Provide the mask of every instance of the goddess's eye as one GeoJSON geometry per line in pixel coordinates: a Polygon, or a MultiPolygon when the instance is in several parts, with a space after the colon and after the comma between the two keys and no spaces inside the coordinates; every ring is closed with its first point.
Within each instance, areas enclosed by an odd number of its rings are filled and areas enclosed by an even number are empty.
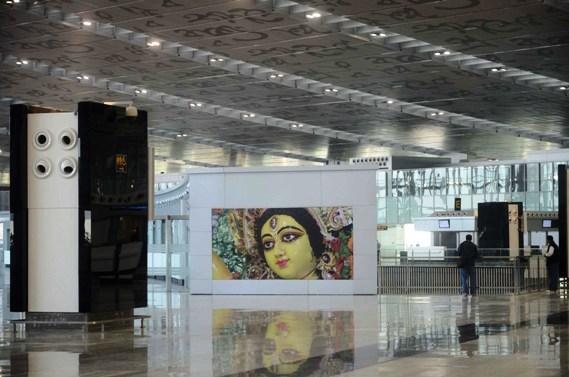
{"type": "Polygon", "coordinates": [[[274,248],[275,244],[274,240],[265,240],[267,241],[263,241],[263,247],[265,251],[272,250],[270,249],[274,248]]]}
{"type": "Polygon", "coordinates": [[[292,242],[299,238],[300,236],[299,234],[291,233],[287,233],[282,236],[283,243],[284,242],[292,242]]]}

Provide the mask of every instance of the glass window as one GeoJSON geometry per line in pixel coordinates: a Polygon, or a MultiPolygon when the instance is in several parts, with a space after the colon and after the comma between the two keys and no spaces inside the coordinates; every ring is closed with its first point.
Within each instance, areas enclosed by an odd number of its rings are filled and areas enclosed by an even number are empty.
{"type": "Polygon", "coordinates": [[[476,194],[480,194],[484,193],[485,183],[484,167],[482,166],[477,166],[472,168],[472,181],[473,193],[476,194]]]}
{"type": "Polygon", "coordinates": [[[540,167],[538,163],[527,164],[527,178],[526,176],[527,184],[527,192],[538,192],[540,189],[540,167]]]}
{"type": "Polygon", "coordinates": [[[540,164],[541,172],[540,176],[541,180],[541,184],[540,191],[547,192],[549,192],[553,190],[553,163],[549,162],[545,162],[547,163],[542,163],[540,164]]]}

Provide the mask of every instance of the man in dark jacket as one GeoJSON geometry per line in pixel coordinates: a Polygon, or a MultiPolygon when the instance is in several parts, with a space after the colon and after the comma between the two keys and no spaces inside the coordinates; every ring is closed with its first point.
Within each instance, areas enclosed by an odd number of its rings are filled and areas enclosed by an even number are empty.
{"type": "Polygon", "coordinates": [[[461,294],[466,297],[468,294],[475,295],[476,291],[476,281],[475,262],[478,257],[478,253],[477,246],[472,241],[472,237],[470,234],[466,236],[466,241],[462,242],[458,248],[459,262],[461,282],[461,294]]]}
{"type": "Polygon", "coordinates": [[[547,243],[544,249],[544,255],[546,259],[547,272],[548,276],[548,290],[554,293],[557,291],[559,283],[559,275],[560,253],[558,245],[554,242],[553,236],[549,235],[546,237],[547,243]]]}

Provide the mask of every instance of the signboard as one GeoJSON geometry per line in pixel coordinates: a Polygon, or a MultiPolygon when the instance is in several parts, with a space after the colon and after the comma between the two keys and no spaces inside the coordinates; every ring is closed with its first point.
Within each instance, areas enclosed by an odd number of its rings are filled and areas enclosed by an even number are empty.
{"type": "Polygon", "coordinates": [[[460,211],[461,209],[461,198],[455,198],[454,201],[454,210],[456,211],[460,211]]]}

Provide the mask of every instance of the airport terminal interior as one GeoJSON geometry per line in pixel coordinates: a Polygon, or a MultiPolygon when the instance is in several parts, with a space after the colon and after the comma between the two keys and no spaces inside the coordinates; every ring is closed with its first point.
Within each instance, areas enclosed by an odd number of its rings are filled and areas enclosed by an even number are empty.
{"type": "Polygon", "coordinates": [[[569,377],[568,261],[569,239],[569,1],[560,0],[0,0],[0,376],[49,377],[395,376],[399,377],[478,376],[569,377]]]}

